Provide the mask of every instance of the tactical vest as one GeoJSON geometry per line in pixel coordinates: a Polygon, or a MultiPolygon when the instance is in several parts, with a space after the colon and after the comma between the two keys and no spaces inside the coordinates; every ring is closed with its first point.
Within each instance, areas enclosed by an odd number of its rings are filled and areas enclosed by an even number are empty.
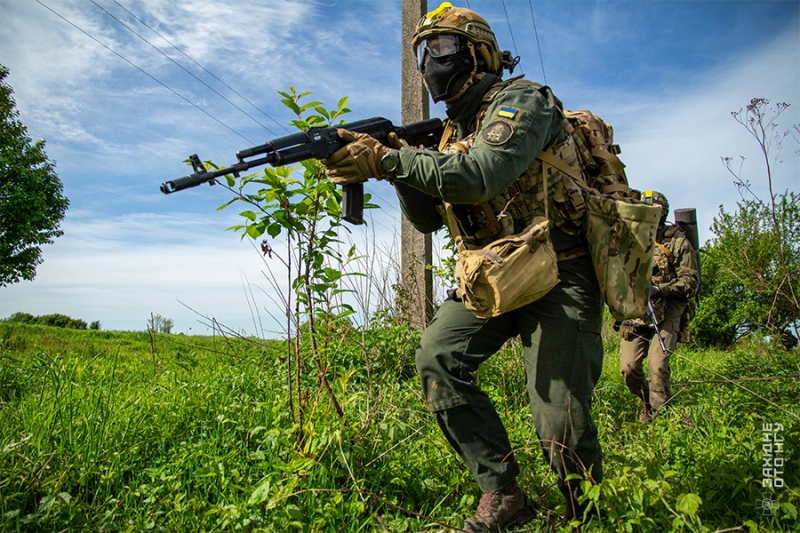
{"type": "Polygon", "coordinates": [[[680,238],[684,237],[684,233],[680,230],[679,226],[672,225],[666,228],[662,242],[656,242],[656,247],[654,251],[654,257],[652,281],[652,285],[660,285],[668,283],[677,278],[677,270],[675,264],[676,260],[675,251],[675,246],[680,238]]]}
{"type": "MultiPolygon", "coordinates": [[[[465,244],[471,248],[480,248],[495,240],[515,233],[530,224],[535,216],[545,216],[545,210],[553,226],[572,236],[581,235],[586,208],[582,188],[591,187],[605,194],[628,193],[628,187],[623,165],[615,155],[620,151],[612,143],[613,130],[599,118],[587,111],[572,112],[564,111],[560,101],[556,100],[557,105],[564,115],[563,124],[565,139],[549,146],[534,160],[520,177],[498,196],[485,202],[467,205],[452,205],[459,229],[450,228],[452,236],[460,232],[465,244]],[[582,177],[581,184],[565,172],[541,159],[544,154],[566,166],[582,177]],[[548,210],[544,206],[545,197],[548,202],[548,210]]],[[[456,131],[448,119],[445,120],[445,130],[438,150],[444,153],[468,153],[474,144],[490,105],[501,91],[513,84],[526,84],[539,91],[544,86],[519,78],[497,83],[483,96],[476,118],[476,130],[462,140],[456,140],[456,131]]],[[[451,226],[444,205],[439,205],[438,209],[444,223],[451,226]]]]}

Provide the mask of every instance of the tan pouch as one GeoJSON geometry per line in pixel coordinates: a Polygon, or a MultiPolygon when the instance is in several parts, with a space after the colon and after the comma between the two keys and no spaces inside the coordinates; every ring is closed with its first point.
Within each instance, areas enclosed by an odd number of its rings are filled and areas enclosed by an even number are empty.
{"type": "Polygon", "coordinates": [[[467,250],[463,245],[459,247],[459,258],[456,269],[456,279],[465,305],[477,316],[483,318],[494,317],[521,307],[539,299],[549,292],[559,282],[557,259],[549,233],[549,221],[543,217],[536,217],[531,225],[522,233],[498,239],[480,250],[467,250]]]}

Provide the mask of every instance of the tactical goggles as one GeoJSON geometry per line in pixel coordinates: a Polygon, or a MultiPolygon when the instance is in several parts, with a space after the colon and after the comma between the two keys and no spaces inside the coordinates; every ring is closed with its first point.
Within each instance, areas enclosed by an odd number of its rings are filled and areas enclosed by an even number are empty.
{"type": "Polygon", "coordinates": [[[428,55],[435,59],[446,57],[468,49],[467,41],[465,37],[459,35],[440,34],[429,37],[421,41],[416,47],[417,63],[418,69],[422,70],[426,59],[428,55]]]}

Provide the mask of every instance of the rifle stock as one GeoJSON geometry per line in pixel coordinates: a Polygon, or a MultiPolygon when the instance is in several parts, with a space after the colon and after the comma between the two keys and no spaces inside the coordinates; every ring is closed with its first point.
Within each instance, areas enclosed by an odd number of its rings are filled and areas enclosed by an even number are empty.
{"type": "MultiPolygon", "coordinates": [[[[195,173],[162,183],[160,189],[164,194],[168,194],[207,183],[214,185],[216,178],[228,175],[239,177],[241,173],[258,166],[269,165],[274,167],[294,164],[307,159],[323,159],[330,156],[345,145],[337,133],[337,127],[314,127],[306,131],[275,139],[266,143],[237,152],[237,164],[209,172],[195,153],[189,159],[195,173]]],[[[443,126],[440,119],[430,119],[398,127],[385,118],[377,117],[337,126],[351,131],[368,134],[383,144],[387,144],[389,134],[394,133],[412,146],[433,147],[437,145],[442,134],[443,126]]],[[[363,183],[344,185],[342,196],[343,219],[354,225],[363,224],[363,183]]]]}

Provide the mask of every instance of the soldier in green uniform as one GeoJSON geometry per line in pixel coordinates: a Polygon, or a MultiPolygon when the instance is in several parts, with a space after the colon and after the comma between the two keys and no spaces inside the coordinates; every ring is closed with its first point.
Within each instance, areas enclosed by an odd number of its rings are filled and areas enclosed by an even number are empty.
{"type": "Polygon", "coordinates": [[[696,251],[684,233],[677,225],[667,224],[666,219],[669,212],[669,202],[663,194],[655,191],[647,191],[642,194],[642,200],[662,206],[662,214],[656,236],[651,293],[651,299],[664,343],[663,349],[658,339],[653,340],[655,333],[651,318],[647,316],[635,320],[623,322],[621,326],[620,368],[625,382],[631,393],[643,400],[641,420],[645,423],[649,421],[654,411],[663,407],[670,400],[670,357],[676,347],[677,342],[687,342],[689,322],[693,311],[690,298],[696,294],[699,283],[699,273],[696,251]],[[648,378],[643,374],[643,360],[646,356],[648,360],[648,378]]]}
{"type": "Polygon", "coordinates": [[[603,302],[587,247],[582,224],[585,207],[579,188],[562,171],[544,165],[536,156],[545,149],[580,172],[572,137],[565,134],[561,104],[548,87],[516,79],[502,81],[502,73],[516,64],[508,52],[501,53],[488,23],[477,13],[445,3],[419,21],[412,44],[417,54],[418,66],[434,102],[445,101],[447,112],[445,135],[438,151],[384,146],[366,135],[340,130],[338,134],[350,144],[323,162],[331,181],[338,184],[357,183],[376,176],[393,182],[404,214],[419,231],[428,234],[449,223],[451,234],[460,234],[469,248],[480,248],[500,237],[522,231],[536,215],[549,217],[552,241],[557,254],[559,283],[540,300],[493,318],[478,318],[455,292],[443,303],[424,332],[415,357],[426,404],[447,439],[466,464],[483,494],[475,516],[464,523],[465,532],[498,531],[528,522],[536,516],[532,505],[516,481],[520,471],[505,429],[488,395],[474,382],[473,373],[510,338],[521,337],[527,385],[534,424],[547,461],[558,477],[558,486],[566,500],[566,518],[583,517],[578,481],[565,479],[574,472],[598,482],[602,480],[602,454],[590,408],[591,395],[601,373],[603,357],[601,334],[603,302]],[[452,205],[453,220],[446,217],[444,205],[452,205]]]}

